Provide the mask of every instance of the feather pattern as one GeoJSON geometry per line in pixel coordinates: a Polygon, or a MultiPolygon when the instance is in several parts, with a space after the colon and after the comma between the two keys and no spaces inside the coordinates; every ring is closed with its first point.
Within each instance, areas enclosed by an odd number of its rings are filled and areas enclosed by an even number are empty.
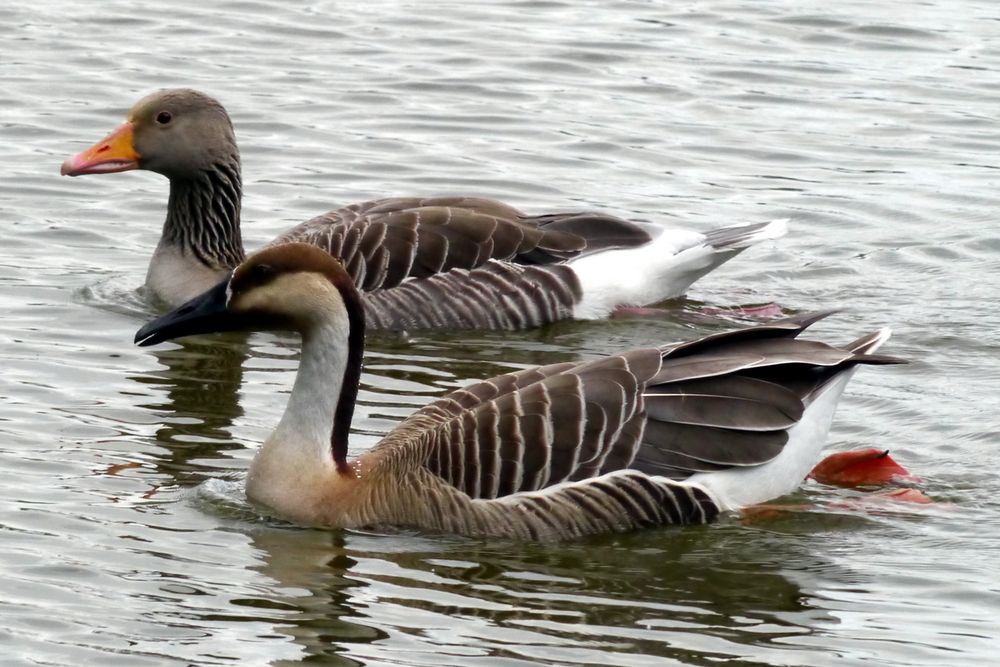
{"type": "Polygon", "coordinates": [[[813,321],[808,315],[749,330],[711,336],[691,344],[636,350],[591,362],[557,364],[500,376],[452,393],[418,410],[365,456],[378,466],[388,466],[392,480],[413,476],[415,497],[406,502],[404,523],[476,535],[496,535],[532,539],[562,539],[590,533],[634,529],[642,526],[707,522],[715,518],[728,503],[701,486],[684,481],[691,476],[740,469],[747,471],[747,482],[788,447],[790,431],[806,416],[809,404],[824,391],[831,379],[864,363],[894,363],[898,361],[795,338],[813,321]],[[768,370],[767,380],[756,376],[759,368],[768,370]]]}
{"type": "Polygon", "coordinates": [[[492,259],[535,265],[555,264],[579,256],[613,248],[635,247],[650,242],[650,236],[642,227],[610,215],[591,213],[552,214],[532,217],[496,200],[470,197],[438,197],[434,198],[387,198],[355,204],[331,211],[301,224],[275,239],[272,245],[291,242],[303,242],[318,246],[342,260],[359,289],[366,292],[397,287],[407,278],[426,278],[456,269],[474,270],[492,259]]]}
{"type": "Polygon", "coordinates": [[[175,246],[196,258],[199,263],[212,269],[224,269],[238,265],[245,257],[238,223],[241,205],[241,183],[238,162],[220,162],[203,171],[194,179],[177,181],[171,189],[166,220],[163,228],[161,244],[175,246]]]}
{"type": "Polygon", "coordinates": [[[472,270],[456,269],[421,280],[409,280],[396,287],[365,294],[364,299],[367,320],[371,328],[393,330],[439,328],[469,328],[499,330],[514,330],[535,327],[572,317],[574,304],[579,300],[580,292],[579,282],[571,268],[565,265],[543,266],[527,266],[493,261],[472,270]]]}
{"type": "MultiPolygon", "coordinates": [[[[444,486],[430,473],[417,471],[400,485],[391,500],[387,494],[380,497],[399,509],[398,524],[474,536],[487,536],[536,541],[555,541],[608,532],[622,532],[657,526],[707,523],[718,517],[718,507],[705,490],[663,478],[653,478],[636,471],[622,470],[592,478],[585,482],[567,483],[550,486],[539,491],[513,494],[491,501],[475,500],[454,487],[444,486]],[[410,502],[404,505],[398,503],[398,499],[405,496],[410,502]]],[[[377,526],[379,520],[369,521],[377,526]]]]}
{"type": "MultiPolygon", "coordinates": [[[[306,242],[340,260],[357,288],[366,295],[372,328],[466,327],[512,329],[538,326],[558,319],[606,317],[619,305],[650,305],[682,294],[692,282],[758,241],[776,238],[786,230],[782,221],[729,227],[705,233],[669,229],[594,212],[555,213],[532,216],[492,199],[455,196],[430,198],[396,197],[353,204],[322,214],[285,232],[267,247],[306,242]],[[502,300],[490,306],[484,299],[491,294],[502,300]],[[486,268],[499,261],[514,269],[486,268]],[[392,290],[401,290],[381,300],[373,297],[392,290]],[[543,271],[566,264],[568,269],[543,271]]],[[[63,163],[62,174],[74,176],[147,168],[170,179],[167,219],[147,271],[146,286],[151,297],[177,308],[220,282],[245,259],[240,230],[242,189],[240,156],[230,116],[218,101],[193,89],[172,89],[150,94],[133,105],[126,122],[105,139],[63,163]]]]}
{"type": "Polygon", "coordinates": [[[259,252],[236,269],[229,281],[141,329],[136,338],[144,345],[188,334],[235,327],[220,312],[249,326],[291,326],[303,334],[302,362],[283,418],[253,459],[247,479],[247,496],[282,516],[303,523],[347,527],[397,525],[475,535],[551,540],[658,525],[706,522],[727,510],[776,497],[797,487],[817,459],[841,391],[858,364],[898,362],[890,357],[871,354],[889,335],[884,330],[842,348],[797,338],[816,318],[808,315],[676,345],[637,349],[589,361],[557,363],[501,375],[449,393],[413,413],[370,450],[349,461],[348,433],[358,390],[362,360],[365,305],[345,268],[320,249],[304,244],[285,244],[259,252]]]}

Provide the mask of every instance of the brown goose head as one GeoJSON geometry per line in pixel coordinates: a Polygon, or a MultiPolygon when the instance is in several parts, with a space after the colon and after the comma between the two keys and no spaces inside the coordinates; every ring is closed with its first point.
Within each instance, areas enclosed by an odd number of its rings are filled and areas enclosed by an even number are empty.
{"type": "Polygon", "coordinates": [[[364,311],[360,296],[352,280],[338,260],[314,246],[295,243],[269,247],[250,256],[234,270],[231,277],[180,307],[144,326],[136,334],[135,341],[141,347],[188,335],[223,331],[293,329],[303,334],[303,355],[316,354],[326,358],[329,345],[347,347],[343,354],[329,355],[333,362],[328,372],[340,378],[340,388],[332,418],[331,451],[338,470],[345,474],[351,473],[347,461],[349,433],[359,386],[364,348],[364,311]],[[313,336],[318,341],[310,346],[313,336]]]}
{"type": "Polygon", "coordinates": [[[220,103],[208,95],[191,89],[171,89],[150,94],[136,103],[128,114],[127,121],[95,145],[65,161],[60,173],[71,176],[108,173],[139,169],[154,171],[172,179],[189,178],[218,164],[239,164],[239,154],[230,118],[220,103]]]}
{"type": "Polygon", "coordinates": [[[360,296],[351,278],[339,261],[317,247],[301,243],[290,243],[266,248],[250,256],[233,271],[230,277],[192,300],[142,327],[134,337],[137,345],[146,346],[185,336],[233,330],[296,330],[307,336],[318,325],[331,322],[347,329],[351,349],[358,347],[357,354],[360,359],[364,330],[364,310],[360,296]]]}

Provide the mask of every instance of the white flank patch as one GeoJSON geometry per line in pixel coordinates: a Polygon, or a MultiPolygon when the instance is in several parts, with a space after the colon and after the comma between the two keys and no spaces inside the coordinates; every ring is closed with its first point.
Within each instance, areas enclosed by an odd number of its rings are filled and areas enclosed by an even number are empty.
{"type": "Polygon", "coordinates": [[[782,451],[776,458],[762,465],[743,468],[738,467],[718,472],[696,473],[684,482],[702,487],[712,496],[723,510],[732,510],[770,500],[787,494],[796,490],[817,462],[827,437],[838,401],[857,367],[844,372],[829,383],[821,394],[806,409],[800,421],[788,431],[789,438],[782,451]]]}
{"type": "Polygon", "coordinates": [[[574,317],[578,319],[596,319],[606,317],[618,306],[644,306],[682,295],[692,283],[754,243],[781,237],[787,232],[787,220],[774,220],[739,243],[720,249],[707,245],[705,235],[688,230],[665,230],[651,242],[641,247],[607,251],[568,262],[579,278],[583,295],[580,303],[574,308],[574,317]]]}

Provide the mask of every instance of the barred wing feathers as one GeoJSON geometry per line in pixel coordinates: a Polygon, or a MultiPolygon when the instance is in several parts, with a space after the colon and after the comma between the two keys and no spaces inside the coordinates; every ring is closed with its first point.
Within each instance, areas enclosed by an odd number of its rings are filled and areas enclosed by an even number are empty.
{"type": "Polygon", "coordinates": [[[456,269],[421,280],[409,280],[398,286],[365,294],[364,302],[368,326],[372,329],[468,328],[498,330],[515,330],[540,326],[571,317],[581,295],[579,281],[573,270],[567,265],[531,266],[492,261],[472,270],[456,269]]]}
{"type": "MultiPolygon", "coordinates": [[[[861,363],[900,363],[892,357],[869,354],[887,334],[868,335],[842,348],[795,338],[818,317],[803,316],[751,329],[706,337],[693,343],[632,351],[586,363],[562,363],[503,375],[451,393],[414,413],[369,453],[388,479],[405,480],[409,501],[400,509],[409,523],[478,535],[499,535],[529,539],[553,539],[672,523],[698,523],[712,520],[730,502],[710,484],[698,482],[705,474],[747,471],[738,483],[752,486],[769,475],[768,465],[790,447],[795,457],[808,459],[821,441],[790,441],[790,434],[807,419],[809,406],[839,377],[861,363]]],[[[794,488],[802,479],[787,479],[781,488],[794,488]]]]}
{"type": "Polygon", "coordinates": [[[385,438],[372,452],[396,479],[402,479],[413,502],[400,509],[413,524],[473,535],[496,535],[521,539],[552,540],[666,524],[704,523],[715,519],[719,509],[706,491],[627,469],[640,445],[645,419],[642,389],[660,366],[660,352],[654,349],[643,349],[586,363],[562,363],[505,375],[460,389],[419,410],[385,438]]]}
{"type": "Polygon", "coordinates": [[[292,242],[305,242],[322,248],[341,260],[360,290],[367,292],[396,287],[408,278],[425,278],[457,269],[474,269],[493,259],[529,264],[551,264],[600,250],[638,246],[650,242],[650,236],[642,227],[613,216],[595,213],[552,214],[532,217],[495,200],[467,197],[441,197],[437,198],[389,198],[360,203],[334,210],[299,225],[277,238],[271,245],[292,242]]]}
{"type": "Polygon", "coordinates": [[[642,434],[643,408],[641,389],[659,368],[659,352],[647,348],[582,364],[562,363],[500,376],[452,393],[424,407],[401,424],[377,446],[389,457],[402,457],[429,470],[439,478],[473,498],[490,499],[594,476],[605,470],[622,468],[633,458],[642,434]]]}

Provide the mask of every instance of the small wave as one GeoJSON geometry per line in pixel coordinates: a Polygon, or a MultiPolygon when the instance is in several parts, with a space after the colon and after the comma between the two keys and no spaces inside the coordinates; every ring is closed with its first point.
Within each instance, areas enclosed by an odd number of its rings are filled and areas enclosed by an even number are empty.
{"type": "Polygon", "coordinates": [[[211,515],[244,522],[259,523],[266,520],[265,516],[256,510],[247,500],[244,490],[245,481],[241,478],[235,479],[209,478],[191,490],[189,499],[197,508],[211,515]]]}
{"type": "Polygon", "coordinates": [[[146,296],[144,287],[134,287],[134,276],[123,274],[116,274],[104,278],[92,284],[79,289],[74,294],[74,301],[81,304],[143,320],[158,313],[146,296]]]}

